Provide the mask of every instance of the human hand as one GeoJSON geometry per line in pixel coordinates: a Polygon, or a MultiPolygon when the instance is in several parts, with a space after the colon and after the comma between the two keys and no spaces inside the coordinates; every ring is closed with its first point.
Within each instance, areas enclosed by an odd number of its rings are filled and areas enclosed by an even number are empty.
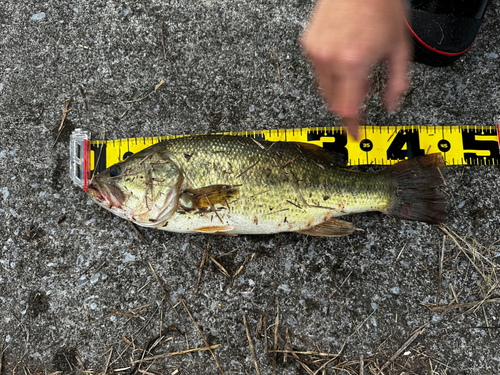
{"type": "Polygon", "coordinates": [[[301,41],[306,53],[312,60],[319,84],[330,111],[342,116],[350,134],[356,138],[360,119],[360,107],[369,89],[368,72],[377,61],[385,61],[388,69],[388,76],[384,96],[385,108],[390,111],[396,110],[399,98],[409,86],[408,73],[408,63],[410,56],[410,45],[405,24],[405,10],[401,0],[318,0],[307,28],[302,37],[301,41]]]}

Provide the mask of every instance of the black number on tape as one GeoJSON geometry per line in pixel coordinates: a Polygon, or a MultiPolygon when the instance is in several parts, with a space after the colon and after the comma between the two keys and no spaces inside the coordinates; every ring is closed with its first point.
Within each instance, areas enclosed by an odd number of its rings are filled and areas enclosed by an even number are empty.
{"type": "Polygon", "coordinates": [[[348,159],[348,151],[346,147],[347,143],[347,133],[344,131],[328,131],[324,132],[322,131],[318,132],[312,131],[307,134],[307,141],[318,141],[325,137],[333,137],[335,138],[334,142],[330,142],[326,141],[323,142],[323,148],[337,154],[342,155],[343,162],[347,163],[348,159]]]}
{"type": "Polygon", "coordinates": [[[500,160],[499,145],[497,141],[491,140],[482,140],[475,137],[485,135],[487,136],[496,135],[496,131],[492,130],[476,130],[470,129],[468,130],[462,130],[462,136],[463,146],[464,150],[489,151],[491,155],[487,156],[479,156],[473,152],[464,152],[464,160],[469,164],[493,164],[494,160],[497,164],[500,160]]]}
{"type": "Polygon", "coordinates": [[[400,130],[396,135],[394,139],[391,144],[387,150],[387,160],[403,160],[407,158],[410,159],[418,156],[425,155],[425,150],[421,149],[420,146],[419,135],[418,130],[400,130]],[[406,149],[402,148],[406,145],[406,149]]]}
{"type": "Polygon", "coordinates": [[[360,149],[366,152],[371,151],[373,148],[373,143],[371,140],[367,139],[363,139],[360,143],[360,149]]]}
{"type": "Polygon", "coordinates": [[[449,151],[451,148],[451,146],[450,142],[445,139],[443,139],[438,142],[438,146],[439,150],[445,153],[449,151]]]}

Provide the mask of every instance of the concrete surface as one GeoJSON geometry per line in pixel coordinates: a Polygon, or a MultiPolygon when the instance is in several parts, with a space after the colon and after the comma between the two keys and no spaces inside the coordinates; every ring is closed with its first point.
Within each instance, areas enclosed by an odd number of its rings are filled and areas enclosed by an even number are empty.
{"type": "MultiPolygon", "coordinates": [[[[316,350],[289,334],[302,338],[322,351],[343,354],[325,367],[344,362],[326,373],[361,374],[359,359],[363,357],[364,373],[372,373],[403,348],[383,374],[487,374],[500,373],[499,302],[477,302],[500,297],[497,276],[500,256],[499,167],[449,167],[445,173],[450,214],[446,226],[470,245],[446,235],[441,283],[438,268],[444,233],[438,227],[392,219],[378,214],[362,214],[351,218],[363,231],[341,239],[308,238],[300,235],[220,237],[172,234],[141,229],[146,245],[127,222],[98,209],[68,178],[68,136],[75,126],[92,131],[95,138],[112,138],[217,131],[337,125],[337,120],[326,112],[297,40],[312,7],[312,1],[92,1],[6,1],[0,7],[0,325],[1,373],[104,373],[205,374],[217,373],[218,366],[208,351],[156,359],[127,370],[132,360],[206,345],[181,303],[172,310],[149,265],[153,267],[174,305],[182,298],[210,345],[221,344],[214,352],[225,374],[256,374],[243,322],[245,313],[261,374],[272,374],[275,354],[265,352],[264,328],[255,336],[260,317],[266,316],[268,349],[272,349],[276,313],[280,323],[278,349],[284,349],[288,330],[289,344],[300,350],[316,350]],[[207,260],[197,295],[193,294],[203,253],[193,242],[205,248],[233,275],[251,255],[255,254],[231,283],[211,260],[207,260]],[[72,98],[63,133],[53,149],[65,101],[72,98]],[[423,304],[443,304],[476,302],[459,309],[432,311],[423,304]],[[145,97],[162,79],[166,83],[146,99],[131,103],[124,102],[145,97]],[[276,50],[280,56],[281,84],[276,69],[276,50]],[[164,342],[153,345],[160,332],[164,342]],[[162,22],[166,59],[162,44],[162,22]]],[[[367,105],[367,124],[491,124],[500,107],[500,0],[493,0],[473,49],[451,67],[438,69],[416,64],[412,66],[413,87],[400,112],[388,115],[379,106],[380,86],[367,105]]],[[[292,355],[277,354],[276,374],[303,374],[307,372],[292,355]]],[[[305,364],[315,372],[324,362],[305,364]]]]}

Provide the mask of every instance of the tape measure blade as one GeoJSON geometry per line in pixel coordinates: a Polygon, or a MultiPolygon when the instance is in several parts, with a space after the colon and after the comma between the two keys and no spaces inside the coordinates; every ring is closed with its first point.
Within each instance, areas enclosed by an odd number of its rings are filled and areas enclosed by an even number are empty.
{"type": "MultiPolygon", "coordinates": [[[[429,153],[440,152],[448,165],[500,165],[499,136],[500,122],[494,126],[472,126],[468,125],[456,126],[445,125],[423,126],[376,126],[370,125],[360,127],[360,139],[356,140],[349,135],[340,127],[325,127],[286,129],[276,129],[234,133],[274,142],[301,142],[314,144],[337,153],[342,153],[347,165],[389,165],[405,159],[429,153]]],[[[91,141],[89,157],[90,170],[98,173],[115,163],[120,161],[154,144],[167,139],[173,139],[187,135],[175,135],[171,136],[133,138],[110,141],[91,141]]],[[[220,134],[231,134],[231,132],[225,132],[220,134]]]]}

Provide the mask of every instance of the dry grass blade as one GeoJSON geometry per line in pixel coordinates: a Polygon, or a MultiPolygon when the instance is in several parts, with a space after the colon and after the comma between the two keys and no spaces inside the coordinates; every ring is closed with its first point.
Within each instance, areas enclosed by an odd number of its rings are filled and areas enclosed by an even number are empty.
{"type": "Polygon", "coordinates": [[[426,323],[415,331],[410,337],[394,354],[380,369],[378,375],[381,375],[383,370],[389,366],[410,344],[421,334],[425,331],[425,327],[430,323],[426,323]]]}
{"type": "Polygon", "coordinates": [[[143,244],[148,245],[148,243],[145,239],[144,237],[137,228],[131,221],[128,221],[130,225],[139,237],[143,243],[143,244]]]}
{"type": "Polygon", "coordinates": [[[467,258],[472,265],[476,270],[483,278],[487,282],[490,280],[476,264],[473,259],[469,256],[468,251],[473,254],[474,257],[478,256],[483,260],[487,261],[490,265],[495,266],[490,260],[486,259],[483,255],[478,253],[466,240],[462,238],[445,226],[444,225],[439,227],[444,233],[450,237],[450,238],[467,258]],[[458,242],[458,238],[467,245],[467,250],[458,242]]]}
{"type": "Polygon", "coordinates": [[[220,364],[210,346],[208,342],[197,324],[184,301],[182,297],[180,296],[178,297],[183,306],[193,322],[193,323],[207,346],[218,367],[222,374],[223,375],[225,375],[223,370],[220,364]]]}
{"type": "Polygon", "coordinates": [[[2,375],[3,371],[3,362],[5,349],[3,347],[3,343],[2,346],[0,350],[0,375],[2,375]]]}
{"type": "Polygon", "coordinates": [[[252,356],[253,360],[256,370],[257,375],[260,375],[260,373],[256,357],[254,348],[250,334],[246,318],[246,314],[244,315],[243,316],[243,320],[246,331],[247,337],[249,343],[250,349],[252,356]]]}
{"type": "Polygon", "coordinates": [[[199,287],[199,283],[200,284],[203,271],[206,261],[209,256],[209,245],[210,243],[208,241],[207,248],[205,249],[201,249],[203,250],[203,254],[201,263],[199,269],[197,281],[194,292],[195,295],[198,294],[199,287]]]}
{"type": "Polygon", "coordinates": [[[53,144],[52,147],[53,149],[54,147],[61,135],[64,128],[65,120],[67,115],[70,111],[74,111],[76,109],[69,109],[69,104],[71,103],[72,99],[73,98],[70,98],[65,101],[65,107],[63,111],[62,117],[60,125],[58,129],[58,133],[56,139],[53,144]]]}
{"type": "MultiPolygon", "coordinates": [[[[208,259],[210,259],[221,271],[224,275],[230,279],[231,277],[227,271],[214,257],[209,254],[208,255],[208,259]]],[[[205,253],[206,250],[201,247],[200,245],[193,241],[191,241],[192,244],[205,253]]],[[[207,248],[208,250],[208,245],[207,248]]],[[[203,258],[202,261],[203,263],[203,258]]]]}
{"type": "Polygon", "coordinates": [[[267,344],[268,339],[267,334],[267,318],[268,317],[264,316],[264,323],[263,321],[264,329],[264,348],[267,353],[268,347],[268,342],[267,344]]]}
{"type": "Polygon", "coordinates": [[[111,346],[110,351],[105,367],[105,371],[104,369],[103,375],[106,375],[108,371],[109,365],[110,367],[110,362],[113,351],[113,346],[112,348],[111,346]]]}
{"type": "Polygon", "coordinates": [[[308,374],[309,375],[315,375],[315,373],[301,360],[295,352],[292,352],[292,355],[308,374]]]}
{"type": "Polygon", "coordinates": [[[265,149],[265,147],[254,138],[251,137],[250,139],[258,145],[261,149],[265,149]]]}
{"type": "Polygon", "coordinates": [[[233,280],[237,275],[239,275],[245,266],[249,261],[253,260],[254,256],[255,258],[256,253],[251,254],[253,255],[247,257],[243,263],[233,276],[233,280]]]}
{"type": "Polygon", "coordinates": [[[439,258],[438,280],[438,296],[437,300],[439,301],[441,299],[442,289],[442,278],[443,270],[444,254],[446,238],[446,235],[443,235],[443,241],[441,250],[439,258]]]}
{"type": "Polygon", "coordinates": [[[273,348],[275,352],[274,356],[273,371],[274,375],[276,372],[277,355],[276,351],[278,346],[278,337],[279,317],[279,304],[277,304],[277,311],[275,320],[274,333],[274,344],[273,348]]]}
{"type": "Polygon", "coordinates": [[[466,307],[471,307],[475,308],[485,303],[493,303],[500,302],[500,298],[492,298],[494,299],[489,299],[478,301],[463,303],[453,304],[449,305],[445,305],[423,304],[432,311],[445,311],[454,309],[458,309],[466,307]]]}
{"type": "MultiPolygon", "coordinates": [[[[445,226],[439,227],[452,241],[460,250],[457,254],[463,254],[481,277],[482,281],[479,285],[481,292],[481,299],[475,302],[459,303],[458,298],[453,288],[450,288],[454,297],[455,304],[445,305],[433,305],[429,304],[425,305],[432,310],[438,310],[447,311],[451,309],[466,307],[471,307],[467,312],[476,311],[486,303],[498,302],[500,298],[493,298],[500,296],[500,282],[497,273],[500,267],[493,259],[496,253],[491,250],[491,245],[488,247],[480,244],[473,240],[471,241],[458,235],[449,228],[445,226]]],[[[444,240],[443,242],[443,251],[444,249],[444,240]]]]}
{"type": "Polygon", "coordinates": [[[143,97],[138,99],[126,101],[122,102],[124,103],[132,103],[141,101],[147,98],[151,95],[161,86],[165,83],[163,80],[158,84],[156,85],[154,90],[153,90],[149,93],[143,97]]]}
{"type": "Polygon", "coordinates": [[[334,288],[334,289],[330,294],[328,297],[328,298],[332,298],[334,294],[338,291],[349,278],[351,275],[353,271],[350,271],[348,275],[346,277],[342,282],[338,288],[334,288]]]}
{"type": "Polygon", "coordinates": [[[165,288],[163,284],[157,275],[153,267],[149,261],[148,260],[148,264],[153,273],[154,276],[162,291],[163,295],[163,299],[167,299],[169,302],[174,311],[178,314],[177,310],[176,310],[175,306],[172,302],[170,296],[168,292],[165,288]]]}
{"type": "Polygon", "coordinates": [[[280,65],[278,53],[277,47],[275,47],[276,57],[276,62],[278,77],[278,83],[281,84],[281,80],[280,65]]]}
{"type": "Polygon", "coordinates": [[[224,275],[230,279],[231,277],[227,271],[214,257],[210,255],[209,258],[221,271],[224,275]]]}
{"type": "Polygon", "coordinates": [[[209,346],[198,348],[187,349],[182,351],[162,354],[150,357],[146,357],[142,359],[138,360],[132,362],[132,364],[142,363],[144,362],[153,361],[157,359],[169,357],[179,355],[187,354],[195,352],[210,350],[219,348],[221,344],[217,344],[209,346]]]}
{"type": "Polygon", "coordinates": [[[110,309],[109,312],[113,314],[119,315],[126,316],[130,318],[141,318],[141,316],[139,314],[126,312],[122,312],[114,309],[110,309]]]}
{"type": "Polygon", "coordinates": [[[287,349],[283,350],[277,349],[279,350],[271,350],[268,352],[273,353],[281,353],[292,354],[292,353],[304,355],[311,355],[323,357],[327,357],[338,358],[339,354],[328,353],[324,352],[316,351],[300,351],[291,349],[287,349]]]}

